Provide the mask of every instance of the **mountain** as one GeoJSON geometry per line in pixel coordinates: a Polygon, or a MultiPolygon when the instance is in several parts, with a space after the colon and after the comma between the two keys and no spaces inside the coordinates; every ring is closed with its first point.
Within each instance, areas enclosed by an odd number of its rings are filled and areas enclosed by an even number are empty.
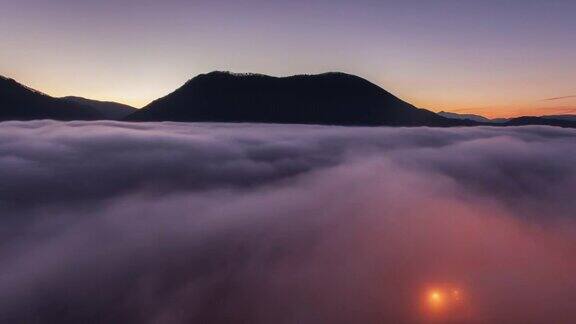
{"type": "Polygon", "coordinates": [[[437,114],[446,118],[464,120],[470,120],[480,122],[490,122],[490,119],[487,118],[479,115],[471,114],[461,114],[443,111],[441,111],[437,113],[437,114]]]}
{"type": "Polygon", "coordinates": [[[448,119],[426,110],[417,108],[370,82],[357,76],[334,72],[315,75],[301,75],[286,77],[275,77],[258,74],[238,74],[227,72],[213,72],[197,76],[172,93],[151,103],[145,107],[128,116],[126,120],[139,121],[195,121],[285,123],[343,125],[384,125],[407,126],[443,126],[476,125],[473,121],[448,119]]]}
{"type": "Polygon", "coordinates": [[[493,126],[511,126],[534,125],[543,125],[564,127],[568,127],[572,128],[576,127],[576,115],[548,115],[536,117],[534,116],[525,116],[514,118],[503,118],[489,119],[480,115],[468,114],[461,114],[442,111],[437,114],[447,118],[457,119],[461,120],[466,119],[482,123],[490,123],[495,125],[493,126]]]}
{"type": "Polygon", "coordinates": [[[472,114],[462,114],[443,111],[436,113],[443,117],[458,120],[467,120],[476,122],[480,125],[493,126],[523,126],[532,125],[553,126],[569,128],[576,128],[576,115],[567,114],[565,115],[554,115],[532,116],[525,116],[513,118],[496,118],[490,119],[480,115],[472,114]]]}
{"type": "Polygon", "coordinates": [[[507,126],[513,126],[536,125],[542,125],[563,127],[570,128],[576,128],[576,121],[574,120],[553,119],[547,118],[528,116],[513,118],[507,122],[502,125],[507,126]]]}
{"type": "Polygon", "coordinates": [[[24,120],[43,119],[66,120],[90,120],[101,119],[102,115],[94,108],[69,101],[52,97],[36,90],[27,87],[11,79],[0,76],[0,120],[24,120]]]}
{"type": "Polygon", "coordinates": [[[65,100],[74,102],[82,105],[91,107],[99,112],[105,119],[116,120],[120,120],[133,113],[138,109],[127,105],[114,102],[93,100],[81,97],[71,96],[60,98],[65,100]]]}
{"type": "Polygon", "coordinates": [[[500,126],[545,125],[576,128],[576,115],[527,116],[509,119],[489,119],[478,115],[443,112],[436,114],[427,110],[417,108],[370,82],[357,76],[334,72],[315,75],[301,75],[286,77],[275,77],[258,74],[238,74],[227,72],[212,72],[197,76],[172,93],[151,103],[140,110],[119,103],[99,101],[78,97],[55,98],[21,84],[12,79],[0,76],[0,120],[32,120],[37,119],[72,120],[100,120],[104,119],[136,121],[191,121],[283,123],[374,126],[382,125],[397,126],[470,126],[487,125],[500,126]]]}
{"type": "Polygon", "coordinates": [[[550,119],[561,120],[572,121],[576,121],[576,115],[567,114],[565,115],[548,115],[540,116],[540,118],[550,119]]]}
{"type": "Polygon", "coordinates": [[[535,117],[536,116],[526,116],[514,118],[496,118],[490,119],[483,116],[470,114],[460,114],[446,111],[442,111],[437,114],[446,118],[457,119],[467,119],[482,123],[489,123],[500,124],[504,126],[525,125],[545,125],[567,127],[574,127],[576,124],[576,115],[547,115],[535,117]]]}
{"type": "Polygon", "coordinates": [[[450,112],[442,111],[437,114],[446,118],[464,120],[470,120],[483,123],[504,123],[508,121],[510,119],[504,118],[500,118],[490,119],[483,116],[478,115],[474,114],[462,114],[450,112]]]}

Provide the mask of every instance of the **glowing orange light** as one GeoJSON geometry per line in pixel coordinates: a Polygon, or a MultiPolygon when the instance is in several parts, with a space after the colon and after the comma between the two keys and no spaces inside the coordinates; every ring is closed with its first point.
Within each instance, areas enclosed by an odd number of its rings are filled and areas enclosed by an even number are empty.
{"type": "Polygon", "coordinates": [[[463,322],[467,322],[467,319],[472,319],[474,311],[469,296],[469,291],[460,284],[448,283],[436,283],[425,286],[419,300],[419,307],[422,317],[423,323],[438,323],[453,322],[458,323],[463,322]]]}
{"type": "Polygon", "coordinates": [[[439,315],[456,311],[462,306],[464,302],[462,289],[459,287],[455,287],[452,285],[440,285],[426,290],[425,297],[425,302],[424,306],[428,313],[439,315]]]}
{"type": "Polygon", "coordinates": [[[431,290],[428,294],[428,301],[431,307],[435,309],[443,305],[445,299],[444,295],[441,290],[433,289],[435,290],[431,290]]]}

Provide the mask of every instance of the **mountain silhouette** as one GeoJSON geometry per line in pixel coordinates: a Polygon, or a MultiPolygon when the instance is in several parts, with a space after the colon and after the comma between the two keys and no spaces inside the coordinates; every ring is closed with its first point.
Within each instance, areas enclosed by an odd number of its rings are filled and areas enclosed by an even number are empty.
{"type": "Polygon", "coordinates": [[[472,120],[483,123],[486,125],[497,126],[513,126],[536,125],[542,125],[563,127],[576,128],[576,115],[555,115],[533,116],[525,116],[513,118],[501,118],[489,119],[480,115],[466,114],[461,114],[442,111],[437,114],[447,118],[458,119],[465,119],[472,120]]]}
{"type": "Polygon", "coordinates": [[[139,121],[194,121],[284,123],[375,126],[380,125],[409,126],[443,126],[476,125],[474,121],[448,119],[426,110],[417,108],[370,82],[357,76],[334,72],[315,75],[301,75],[286,77],[275,77],[258,74],[239,74],[227,72],[213,72],[197,76],[172,93],[151,103],[145,107],[128,116],[126,120],[139,121]]]}
{"type": "Polygon", "coordinates": [[[566,114],[562,115],[547,115],[540,116],[538,117],[548,119],[563,120],[572,121],[576,121],[576,115],[572,114],[566,114]]]}
{"type": "Polygon", "coordinates": [[[30,120],[39,119],[70,120],[92,120],[101,119],[104,117],[96,109],[70,101],[52,97],[43,93],[25,86],[11,79],[0,76],[0,120],[30,120]]]}
{"type": "Polygon", "coordinates": [[[61,99],[74,102],[82,105],[91,107],[96,110],[106,119],[114,120],[118,120],[122,119],[131,114],[134,113],[137,109],[128,105],[123,104],[115,102],[94,100],[81,97],[71,96],[63,97],[61,99]]]}
{"type": "Polygon", "coordinates": [[[542,125],[562,127],[569,128],[576,128],[576,120],[564,119],[557,119],[540,117],[528,116],[521,117],[513,118],[507,122],[502,125],[507,126],[514,126],[537,125],[542,125]]]}
{"type": "Polygon", "coordinates": [[[313,75],[301,75],[286,77],[275,77],[258,74],[239,74],[227,72],[212,72],[197,76],[172,93],[151,103],[142,109],[136,109],[127,105],[72,96],[61,98],[55,98],[21,84],[14,80],[0,76],[0,120],[24,120],[47,119],[68,121],[73,120],[179,121],[184,122],[239,122],[284,123],[365,126],[478,126],[482,125],[501,126],[543,125],[576,128],[576,115],[527,116],[509,119],[488,119],[482,116],[442,112],[438,114],[424,109],[417,108],[370,82],[357,76],[335,72],[313,75]]]}
{"type": "Polygon", "coordinates": [[[438,115],[448,118],[453,119],[467,120],[470,120],[482,123],[503,123],[508,121],[510,119],[504,118],[500,118],[490,119],[486,117],[480,115],[472,114],[463,114],[444,111],[442,111],[438,112],[438,115]]]}

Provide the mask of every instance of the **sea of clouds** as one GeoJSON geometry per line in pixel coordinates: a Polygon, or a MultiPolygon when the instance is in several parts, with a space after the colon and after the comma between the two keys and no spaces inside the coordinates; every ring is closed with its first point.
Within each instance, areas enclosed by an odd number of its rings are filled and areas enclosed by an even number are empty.
{"type": "Polygon", "coordinates": [[[0,122],[0,323],[415,323],[437,320],[470,323],[576,323],[576,130],[549,127],[399,128],[370,128],[282,125],[88,122],[0,122]],[[446,284],[460,287],[466,294],[465,306],[437,315],[427,313],[421,297],[427,287],[446,284]]]}

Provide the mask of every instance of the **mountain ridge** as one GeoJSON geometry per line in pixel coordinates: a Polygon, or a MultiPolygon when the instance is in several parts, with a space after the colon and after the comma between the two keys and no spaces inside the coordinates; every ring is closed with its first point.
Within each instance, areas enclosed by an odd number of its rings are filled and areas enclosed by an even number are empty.
{"type": "Polygon", "coordinates": [[[234,122],[313,124],[362,126],[435,126],[439,127],[458,126],[500,126],[545,125],[576,128],[576,115],[523,116],[509,119],[489,119],[479,115],[454,113],[443,111],[437,113],[414,106],[373,83],[358,76],[341,72],[329,72],[318,74],[307,74],[279,77],[255,73],[236,73],[224,71],[214,71],[195,76],[167,95],[157,99],[141,109],[110,101],[102,101],[73,96],[56,98],[20,83],[13,79],[0,75],[0,120],[32,120],[36,119],[73,120],[125,120],[129,121],[234,122]]]}
{"type": "Polygon", "coordinates": [[[568,127],[572,128],[576,127],[576,115],[553,115],[531,116],[522,116],[511,118],[498,118],[490,119],[480,115],[472,114],[463,114],[441,111],[438,114],[448,118],[463,120],[467,119],[485,123],[492,126],[508,126],[531,125],[544,125],[564,127],[568,127]]]}
{"type": "Polygon", "coordinates": [[[453,119],[470,120],[485,123],[499,123],[508,121],[509,119],[504,118],[492,119],[476,114],[463,114],[445,111],[441,111],[437,113],[437,114],[444,117],[453,119]]]}
{"type": "Polygon", "coordinates": [[[96,110],[90,107],[71,102],[50,96],[42,92],[22,84],[13,79],[2,76],[0,79],[0,120],[30,120],[39,119],[70,120],[94,120],[101,119],[102,115],[96,110]]]}
{"type": "Polygon", "coordinates": [[[120,120],[137,111],[137,108],[124,104],[116,102],[110,101],[105,101],[90,99],[82,97],[76,96],[67,96],[59,98],[61,99],[74,102],[83,105],[89,106],[93,108],[103,115],[104,119],[116,120],[120,120]]]}
{"type": "Polygon", "coordinates": [[[357,76],[340,72],[328,72],[319,74],[278,77],[252,73],[242,74],[218,71],[197,75],[168,95],[158,99],[126,118],[133,121],[188,121],[243,122],[290,123],[376,126],[380,125],[403,126],[453,126],[474,124],[467,121],[456,121],[448,119],[426,110],[415,107],[367,80],[357,76]]]}

